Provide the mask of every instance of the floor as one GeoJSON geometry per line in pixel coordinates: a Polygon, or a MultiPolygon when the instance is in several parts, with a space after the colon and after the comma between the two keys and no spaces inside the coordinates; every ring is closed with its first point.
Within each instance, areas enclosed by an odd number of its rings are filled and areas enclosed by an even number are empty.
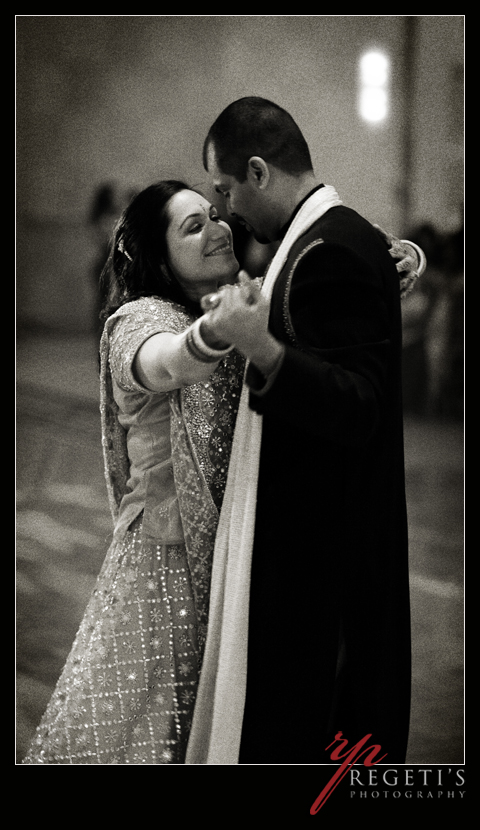
{"type": "MultiPolygon", "coordinates": [[[[47,703],[71,645],[90,592],[111,538],[111,524],[104,483],[98,412],[98,383],[95,342],[89,337],[53,338],[23,335],[17,346],[17,703],[17,763],[21,760],[47,703]]],[[[407,491],[409,509],[413,646],[413,702],[408,764],[460,764],[464,762],[463,662],[464,622],[463,595],[463,430],[460,422],[441,422],[407,417],[405,426],[407,491]]]]}

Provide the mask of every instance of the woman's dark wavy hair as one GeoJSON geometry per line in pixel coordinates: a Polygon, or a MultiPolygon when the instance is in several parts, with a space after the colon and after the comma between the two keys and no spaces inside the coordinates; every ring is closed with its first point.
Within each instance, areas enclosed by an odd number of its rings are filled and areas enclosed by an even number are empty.
{"type": "Polygon", "coordinates": [[[312,162],[307,142],[295,121],[284,109],[272,102],[256,96],[250,96],[239,99],[228,106],[218,117],[210,129],[203,146],[203,164],[207,171],[208,151],[210,144],[214,147],[219,168],[226,174],[234,176],[237,181],[241,182],[245,181],[248,161],[252,156],[259,156],[289,175],[297,175],[312,170],[312,162]]]}
{"type": "Polygon", "coordinates": [[[191,188],[183,182],[175,180],[164,180],[149,186],[134,197],[122,214],[114,229],[108,258],[100,278],[101,308],[100,318],[103,322],[122,305],[141,297],[156,296],[173,301],[190,309],[191,304],[172,273],[168,263],[168,252],[166,240],[166,234],[169,224],[167,208],[170,199],[179,192],[191,188]]]}

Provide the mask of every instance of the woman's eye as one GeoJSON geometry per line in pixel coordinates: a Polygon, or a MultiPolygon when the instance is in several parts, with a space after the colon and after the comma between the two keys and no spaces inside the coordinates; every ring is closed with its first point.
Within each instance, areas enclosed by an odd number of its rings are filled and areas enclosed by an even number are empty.
{"type": "MultiPolygon", "coordinates": [[[[205,226],[205,222],[199,221],[201,222],[195,222],[194,224],[190,225],[188,229],[188,233],[193,234],[201,232],[205,226]]],[[[211,213],[209,217],[211,221],[217,223],[222,221],[220,215],[211,213]]]]}

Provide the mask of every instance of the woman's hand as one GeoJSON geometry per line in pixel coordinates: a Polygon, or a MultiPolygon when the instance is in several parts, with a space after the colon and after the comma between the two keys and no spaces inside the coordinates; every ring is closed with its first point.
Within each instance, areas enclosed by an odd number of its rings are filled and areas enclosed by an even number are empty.
{"type": "Polygon", "coordinates": [[[408,240],[398,239],[375,224],[373,225],[383,238],[388,246],[390,255],[395,261],[397,272],[400,278],[400,292],[403,299],[413,288],[418,278],[424,272],[426,265],[426,257],[422,250],[415,244],[408,240]]]}
{"type": "Polygon", "coordinates": [[[420,276],[424,271],[426,264],[426,260],[425,255],[418,245],[408,240],[400,239],[385,231],[375,224],[373,225],[386,242],[389,249],[390,254],[395,261],[398,274],[404,272],[408,275],[413,274],[420,276]]]}

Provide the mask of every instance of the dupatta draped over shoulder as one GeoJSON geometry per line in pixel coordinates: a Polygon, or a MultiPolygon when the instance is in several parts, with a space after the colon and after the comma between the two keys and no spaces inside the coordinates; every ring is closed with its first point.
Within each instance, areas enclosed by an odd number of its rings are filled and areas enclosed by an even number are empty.
{"type": "Polygon", "coordinates": [[[185,347],[186,333],[194,320],[183,308],[157,298],[143,298],[125,305],[107,320],[101,343],[100,393],[102,437],[107,490],[114,526],[113,537],[67,660],[23,764],[184,764],[205,643],[214,542],[225,483],[244,365],[242,357],[232,350],[216,364],[197,364],[185,347]],[[162,393],[145,390],[133,375],[135,352],[148,337],[163,332],[179,333],[176,376],[162,393]],[[202,377],[201,381],[182,386],[181,377],[202,377]]]}
{"type": "MultiPolygon", "coordinates": [[[[199,626],[206,631],[212,555],[220,510],[227,478],[228,464],[243,375],[244,359],[233,350],[218,365],[207,380],[161,393],[168,401],[170,426],[171,463],[167,472],[156,470],[148,486],[154,489],[158,503],[155,520],[155,538],[157,543],[185,543],[195,596],[199,626]]],[[[132,324],[123,331],[125,352],[131,352],[126,362],[131,364],[140,342],[159,332],[181,333],[191,325],[194,318],[181,306],[169,301],[150,297],[134,301],[119,308],[106,322],[100,346],[100,404],[103,451],[108,498],[117,536],[125,530],[122,513],[127,512],[129,523],[133,516],[129,489],[130,463],[127,445],[127,434],[115,395],[111,364],[111,350],[112,334],[119,320],[129,318],[132,324]]],[[[133,510],[139,512],[148,496],[142,493],[133,510]]],[[[141,393],[142,387],[130,377],[132,391],[141,393]]]]}

